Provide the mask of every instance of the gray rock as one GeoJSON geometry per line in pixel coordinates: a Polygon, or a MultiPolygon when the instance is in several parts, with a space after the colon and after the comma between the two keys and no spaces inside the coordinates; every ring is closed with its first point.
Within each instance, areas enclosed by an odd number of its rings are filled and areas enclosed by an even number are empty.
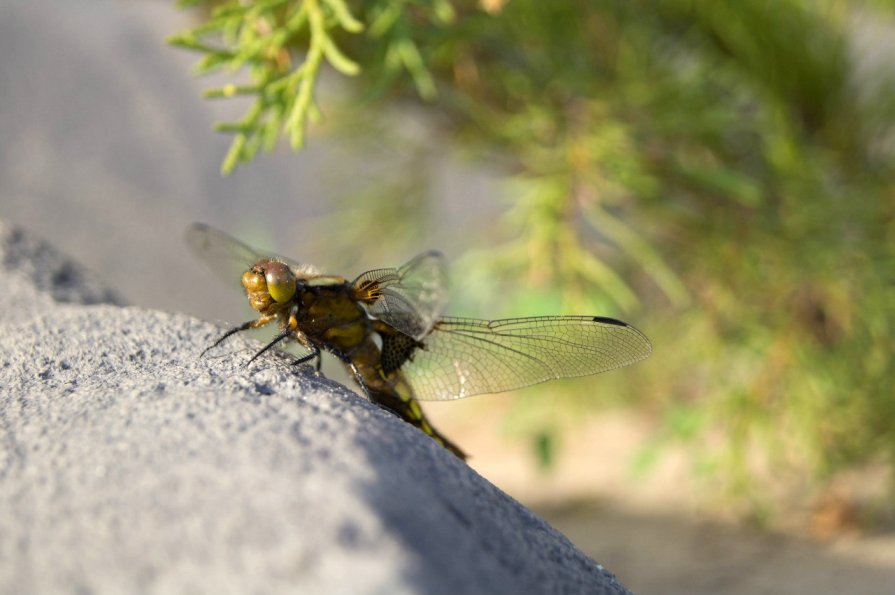
{"type": "Polygon", "coordinates": [[[17,289],[0,293],[0,307],[5,313],[0,329],[0,592],[169,592],[424,593],[627,593],[614,576],[576,549],[567,539],[417,430],[344,387],[291,364],[287,355],[273,353],[248,367],[244,364],[257,344],[237,337],[221,357],[197,357],[222,329],[188,316],[108,304],[111,294],[81,270],[21,232],[0,227],[3,255],[0,285],[17,289]],[[53,269],[77,272],[54,277],[53,269]]]}
{"type": "Polygon", "coordinates": [[[0,221],[0,268],[4,281],[0,305],[4,306],[3,322],[8,323],[13,320],[24,319],[48,310],[58,303],[96,304],[100,303],[121,304],[122,300],[115,292],[105,286],[95,275],[60,254],[48,244],[26,233],[22,228],[0,221]]]}

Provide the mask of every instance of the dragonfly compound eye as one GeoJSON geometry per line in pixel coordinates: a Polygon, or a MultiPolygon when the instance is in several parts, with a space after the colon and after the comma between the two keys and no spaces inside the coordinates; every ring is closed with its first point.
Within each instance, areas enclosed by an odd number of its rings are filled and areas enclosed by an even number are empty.
{"type": "Polygon", "coordinates": [[[273,299],[279,303],[285,303],[292,299],[296,290],[296,279],[291,269],[284,263],[276,261],[272,261],[266,266],[265,277],[268,291],[273,299]]]}

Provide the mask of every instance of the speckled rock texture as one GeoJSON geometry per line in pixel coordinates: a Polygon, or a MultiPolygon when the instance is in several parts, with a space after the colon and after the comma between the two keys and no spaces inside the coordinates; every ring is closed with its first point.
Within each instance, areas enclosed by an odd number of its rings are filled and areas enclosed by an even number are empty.
{"type": "Polygon", "coordinates": [[[614,576],[576,549],[566,538],[412,427],[344,387],[290,363],[288,355],[273,353],[248,368],[245,364],[255,343],[237,338],[223,356],[199,359],[198,355],[221,331],[221,327],[182,315],[125,307],[95,278],[22,230],[0,224],[0,449],[0,593],[301,593],[306,594],[627,593],[614,576]]]}

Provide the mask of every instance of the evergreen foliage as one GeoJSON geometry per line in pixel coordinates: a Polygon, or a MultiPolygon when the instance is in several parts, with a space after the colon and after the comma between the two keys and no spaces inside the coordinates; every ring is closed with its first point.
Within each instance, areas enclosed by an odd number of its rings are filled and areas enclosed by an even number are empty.
{"type": "MultiPolygon", "coordinates": [[[[873,464],[892,466],[895,453],[895,364],[892,347],[895,326],[895,62],[893,4],[887,1],[795,0],[722,2],[617,0],[558,2],[538,0],[256,0],[215,2],[205,23],[172,39],[174,43],[203,53],[199,71],[247,68],[252,82],[210,90],[208,96],[253,95],[256,103],[241,121],[218,126],[236,137],[222,168],[227,172],[284,134],[301,147],[309,117],[333,107],[314,104],[315,85],[324,62],[353,79],[348,91],[366,110],[413,100],[440,116],[442,137],[506,173],[513,200],[500,225],[505,236],[467,258],[468,279],[488,278],[491,291],[513,296],[524,283],[525,295],[571,311],[628,315],[653,338],[657,355],[630,375],[633,393],[666,413],[654,447],[684,438],[707,479],[760,509],[773,486],[785,483],[789,494],[810,495],[838,472],[873,464]]],[[[557,403],[523,400],[542,413],[557,403]]],[[[543,448],[544,427],[531,428],[543,448]]]]}

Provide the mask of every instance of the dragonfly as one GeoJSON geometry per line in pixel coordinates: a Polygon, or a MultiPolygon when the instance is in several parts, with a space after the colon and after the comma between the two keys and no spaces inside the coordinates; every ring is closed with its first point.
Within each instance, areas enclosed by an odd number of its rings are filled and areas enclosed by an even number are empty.
{"type": "Polygon", "coordinates": [[[373,269],[352,279],[323,273],[314,267],[256,249],[207,224],[195,223],[187,229],[186,240],[191,250],[228,284],[240,279],[247,300],[259,316],[227,331],[204,351],[203,355],[237,333],[274,324],[279,332],[249,359],[250,363],[275,346],[293,341],[309,352],[293,361],[297,364],[313,362],[320,373],[321,352],[328,352],[342,362],[369,399],[416,427],[463,461],[467,454],[430,424],[418,401],[446,401],[482,394],[510,391],[554,379],[593,375],[632,364],[647,358],[653,349],[648,338],[638,329],[622,321],[602,316],[546,316],[488,320],[443,316],[448,296],[447,266],[439,251],[424,252],[398,268],[373,269]]]}

